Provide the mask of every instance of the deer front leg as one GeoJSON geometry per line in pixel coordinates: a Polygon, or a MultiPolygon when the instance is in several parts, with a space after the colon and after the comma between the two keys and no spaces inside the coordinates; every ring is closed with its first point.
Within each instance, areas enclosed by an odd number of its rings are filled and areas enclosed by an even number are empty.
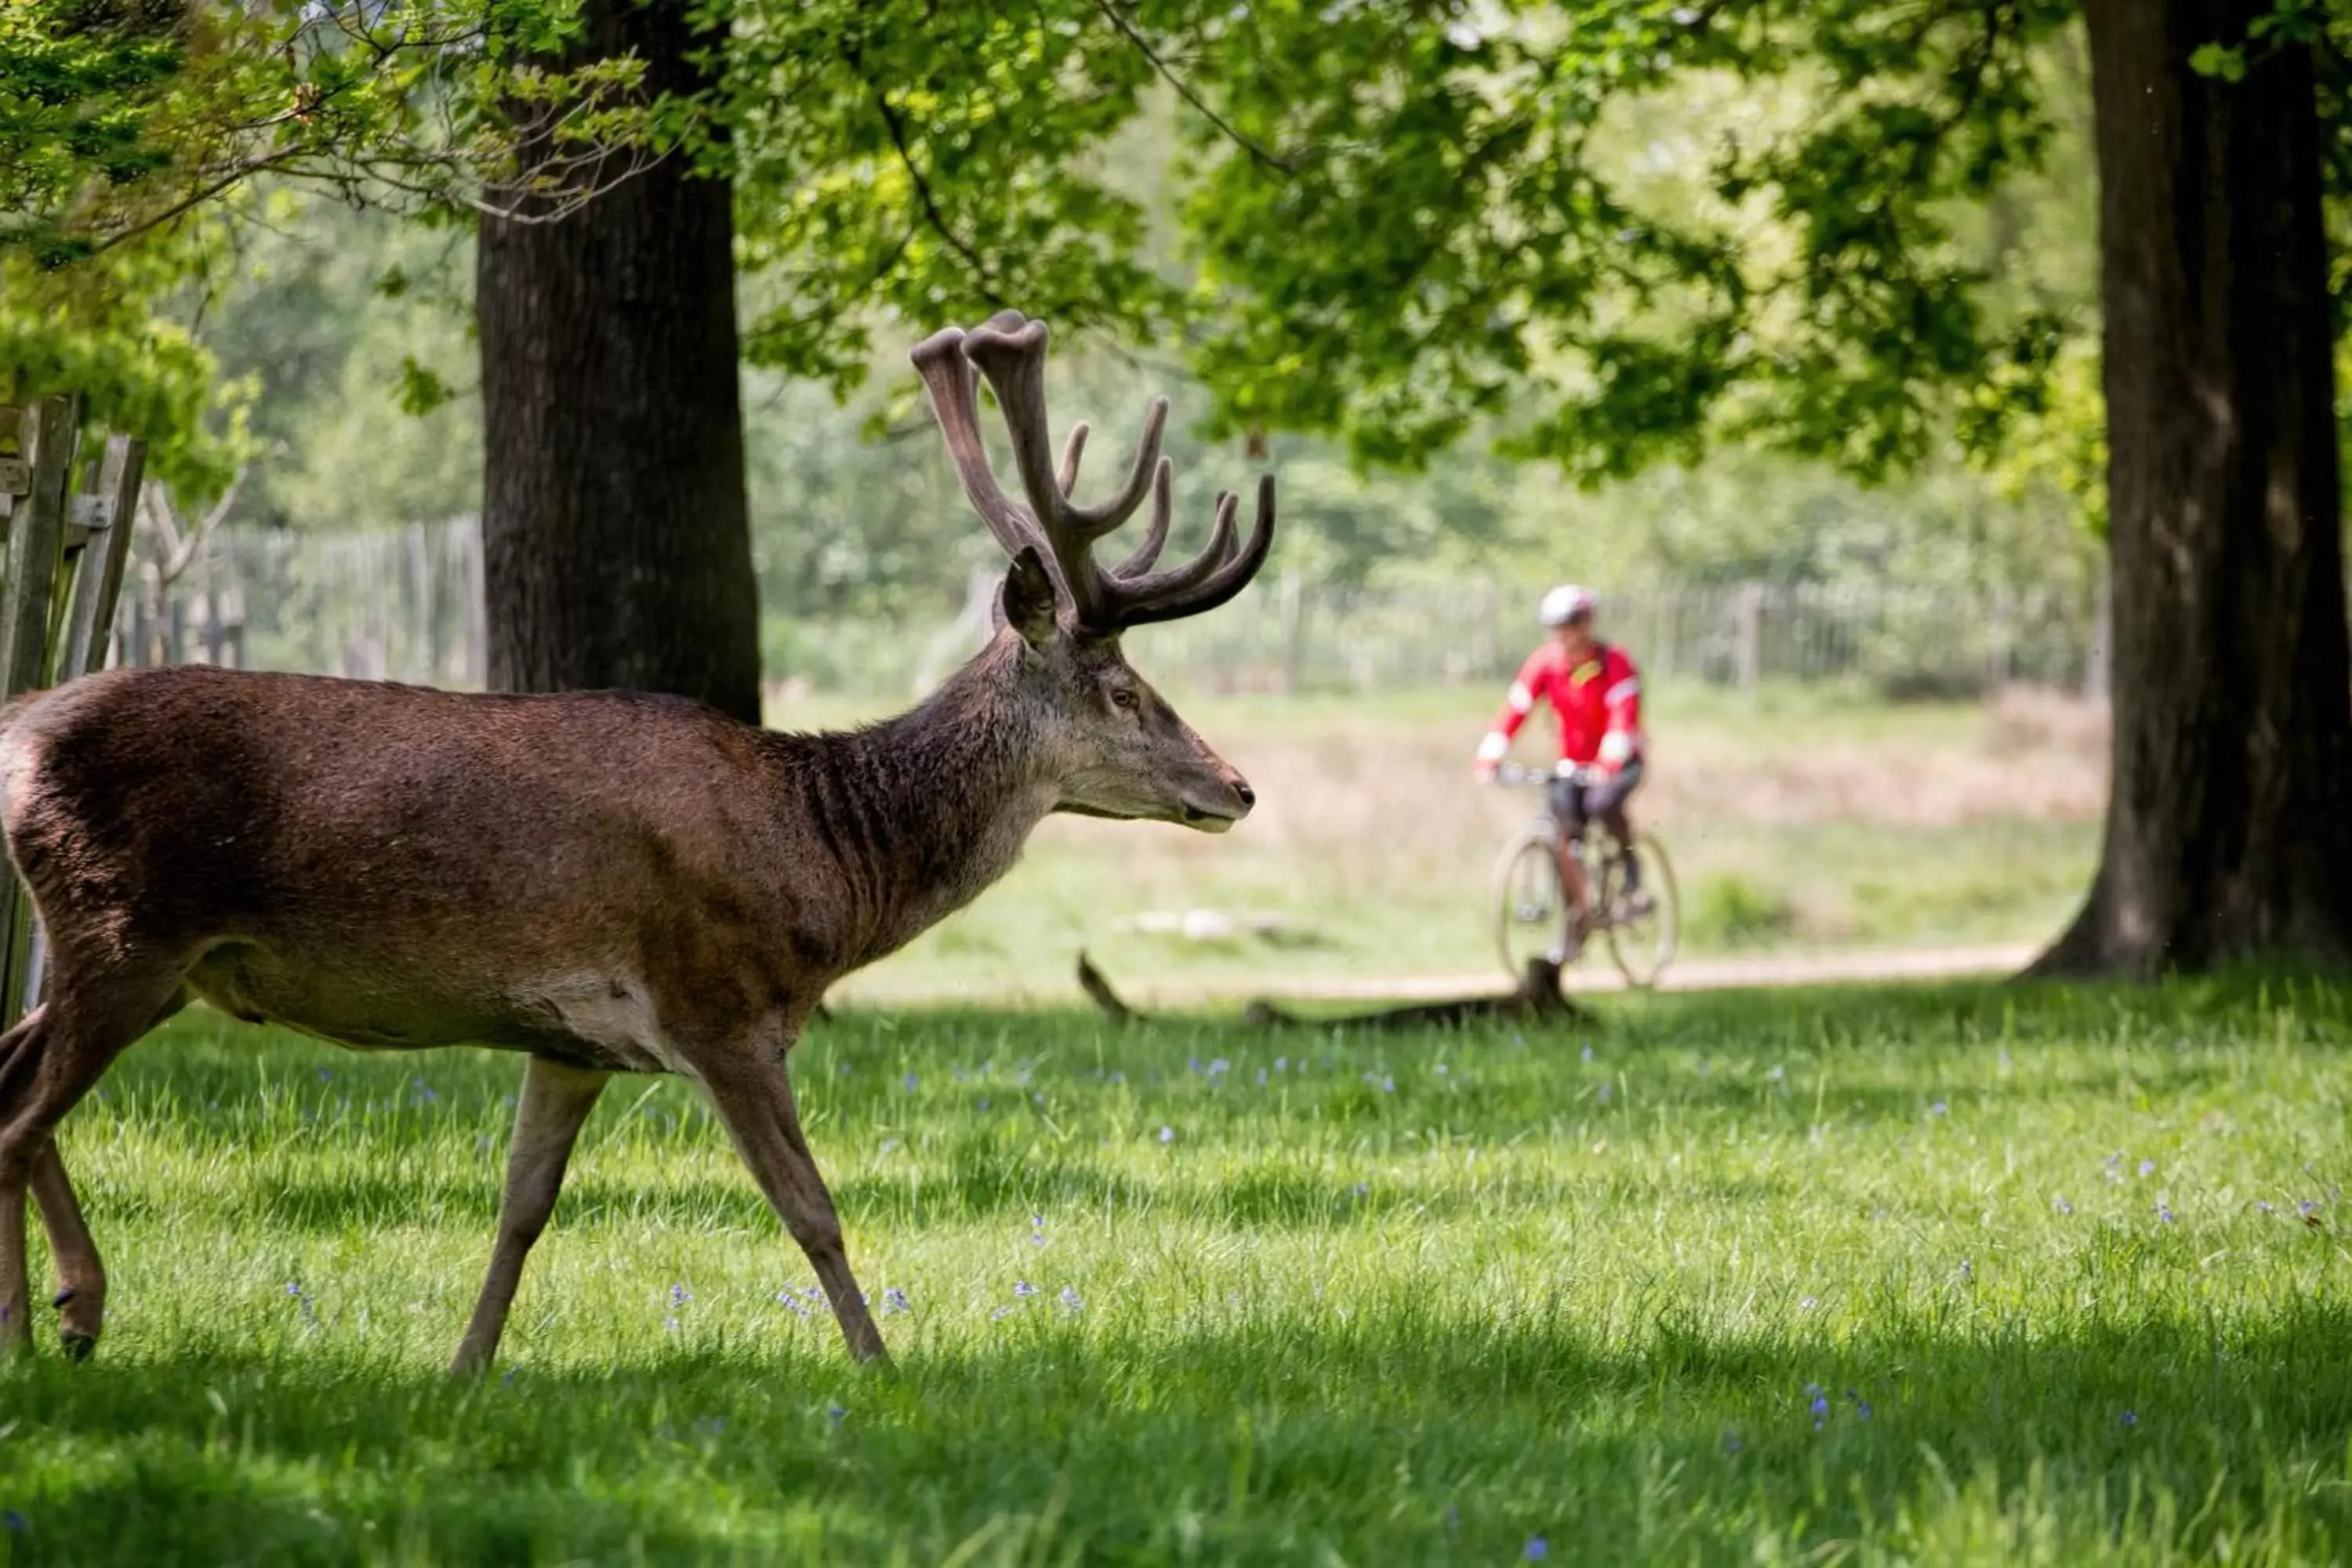
{"type": "Polygon", "coordinates": [[[493,1253],[479,1299],[451,1366],[453,1376],[485,1371],[494,1357],[529,1250],[543,1231],[556,1202],[576,1137],[611,1075],[570,1068],[534,1057],[529,1060],[520,1101],[493,1253]]]}
{"type": "Polygon", "coordinates": [[[851,1353],[858,1360],[889,1363],[886,1346],[851,1271],[835,1208],[803,1137],[787,1073],[782,1040],[772,1036],[730,1056],[718,1071],[703,1073],[705,1086],[739,1152],[782,1221],[809,1259],[834,1310],[851,1353]]]}
{"type": "Polygon", "coordinates": [[[86,1360],[93,1352],[101,1330],[106,1283],[102,1264],[52,1135],[34,1160],[29,1186],[47,1232],[59,1287],[53,1302],[61,1312],[60,1346],[70,1360],[86,1360]]]}

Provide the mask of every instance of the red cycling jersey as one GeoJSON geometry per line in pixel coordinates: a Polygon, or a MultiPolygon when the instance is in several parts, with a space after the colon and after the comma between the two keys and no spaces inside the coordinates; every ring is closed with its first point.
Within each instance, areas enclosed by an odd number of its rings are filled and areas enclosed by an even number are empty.
{"type": "Polygon", "coordinates": [[[1620,648],[1605,644],[1573,667],[1558,643],[1547,641],[1527,658],[1478,752],[1482,766],[1500,763],[1537,701],[1549,701],[1557,720],[1561,759],[1580,765],[1598,762],[1612,773],[1641,755],[1640,685],[1635,665],[1620,648]]]}

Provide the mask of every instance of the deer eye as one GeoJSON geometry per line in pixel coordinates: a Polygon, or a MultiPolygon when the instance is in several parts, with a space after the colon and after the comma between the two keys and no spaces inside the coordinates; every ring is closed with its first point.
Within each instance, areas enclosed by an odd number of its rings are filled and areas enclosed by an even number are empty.
{"type": "Polygon", "coordinates": [[[1134,689],[1118,685],[1110,689],[1110,700],[1116,708],[1132,711],[1139,707],[1139,696],[1134,689]]]}

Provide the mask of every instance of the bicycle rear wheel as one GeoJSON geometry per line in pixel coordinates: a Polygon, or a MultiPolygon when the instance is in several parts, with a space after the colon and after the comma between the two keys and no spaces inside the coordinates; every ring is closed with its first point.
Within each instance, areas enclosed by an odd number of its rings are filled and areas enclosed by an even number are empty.
{"type": "Polygon", "coordinates": [[[1646,833],[1636,837],[1641,876],[1638,892],[1644,902],[1636,913],[1635,894],[1625,887],[1625,861],[1622,850],[1614,850],[1603,864],[1596,908],[1603,912],[1604,935],[1613,963],[1631,987],[1646,990],[1655,985],[1675,954],[1679,935],[1677,888],[1664,846],[1646,833]]]}
{"type": "Polygon", "coordinates": [[[1492,921],[1497,955],[1514,984],[1522,982],[1529,960],[1555,955],[1563,944],[1567,904],[1558,868],[1555,831],[1548,823],[1530,824],[1507,843],[1496,862],[1492,885],[1492,921]]]}

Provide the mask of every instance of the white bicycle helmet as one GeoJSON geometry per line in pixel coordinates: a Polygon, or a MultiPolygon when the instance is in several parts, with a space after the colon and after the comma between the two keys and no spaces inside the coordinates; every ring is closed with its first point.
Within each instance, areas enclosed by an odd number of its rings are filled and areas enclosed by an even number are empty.
{"type": "Polygon", "coordinates": [[[1591,617],[1597,607],[1597,599],[1591,590],[1577,584],[1564,584],[1553,588],[1544,595],[1538,608],[1538,620],[1545,628],[1555,627],[1591,617]]]}

